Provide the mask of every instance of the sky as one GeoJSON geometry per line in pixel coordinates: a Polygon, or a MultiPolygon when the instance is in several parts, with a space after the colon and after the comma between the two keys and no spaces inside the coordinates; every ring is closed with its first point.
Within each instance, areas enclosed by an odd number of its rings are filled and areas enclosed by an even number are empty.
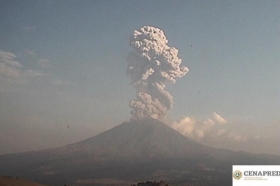
{"type": "Polygon", "coordinates": [[[129,45],[129,37],[137,30],[144,26],[151,26],[162,29],[168,40],[168,45],[177,48],[183,65],[188,67],[189,72],[174,84],[170,83],[165,86],[173,97],[173,107],[164,118],[165,123],[186,136],[200,143],[219,148],[225,148],[237,151],[245,151],[280,155],[279,145],[280,137],[279,88],[280,50],[280,1],[276,0],[265,1],[259,0],[233,1],[216,0],[212,1],[188,0],[167,0],[139,1],[121,0],[93,1],[63,0],[59,1],[45,0],[0,0],[0,154],[23,152],[57,147],[87,139],[131,119],[129,101],[135,98],[136,91],[130,84],[130,79],[126,74],[127,62],[126,57],[132,49],[129,45]]]}

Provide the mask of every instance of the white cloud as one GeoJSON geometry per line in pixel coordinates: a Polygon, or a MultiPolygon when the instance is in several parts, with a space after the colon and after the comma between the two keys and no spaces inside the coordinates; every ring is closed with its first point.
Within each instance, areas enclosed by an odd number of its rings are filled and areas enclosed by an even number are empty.
{"type": "Polygon", "coordinates": [[[0,75],[1,77],[10,78],[18,78],[20,75],[20,69],[22,66],[19,62],[15,61],[16,56],[13,54],[9,52],[5,52],[0,50],[0,75]]]}
{"type": "Polygon", "coordinates": [[[184,135],[193,139],[194,139],[198,140],[203,138],[210,133],[213,128],[216,124],[215,123],[212,119],[200,120],[196,119],[193,117],[186,117],[177,122],[172,123],[171,126],[173,128],[184,135]]]}
{"type": "MultiPolygon", "coordinates": [[[[3,82],[6,82],[14,84],[15,83],[25,83],[35,78],[47,76],[47,73],[41,72],[43,71],[33,69],[31,68],[27,69],[23,67],[23,66],[20,62],[16,60],[17,56],[13,53],[7,52],[0,50],[0,77],[3,82]]],[[[38,62],[42,63],[46,63],[49,61],[46,59],[42,59],[42,60],[38,62]]],[[[37,55],[29,51],[27,52],[31,55],[37,55]]]]}
{"type": "Polygon", "coordinates": [[[25,52],[25,53],[28,58],[29,59],[30,59],[37,62],[39,68],[48,68],[52,65],[50,65],[50,61],[49,60],[45,58],[41,58],[37,53],[32,50],[30,50],[26,49],[25,52]]]}
{"type": "Polygon", "coordinates": [[[222,136],[225,132],[225,129],[219,129],[216,134],[217,138],[218,137],[222,136]]]}
{"type": "Polygon", "coordinates": [[[196,122],[195,118],[190,117],[186,117],[177,122],[175,122],[170,126],[179,132],[186,136],[190,136],[193,132],[195,127],[196,122]]]}
{"type": "Polygon", "coordinates": [[[236,142],[246,142],[248,140],[247,137],[246,137],[232,133],[229,133],[228,136],[228,138],[236,142]]]}
{"type": "Polygon", "coordinates": [[[16,56],[12,53],[8,52],[5,52],[0,50],[0,63],[2,63],[8,66],[18,68],[22,66],[19,62],[15,61],[16,56]]]}
{"type": "Polygon", "coordinates": [[[25,49],[25,53],[31,56],[37,56],[37,54],[36,53],[32,51],[27,49],[26,51],[25,49]]]}
{"type": "Polygon", "coordinates": [[[247,141],[247,137],[242,136],[242,135],[230,132],[227,131],[224,124],[226,124],[227,120],[215,112],[214,112],[212,116],[213,118],[204,119],[204,120],[193,118],[195,117],[186,117],[176,122],[171,123],[171,127],[179,132],[185,136],[186,136],[196,141],[201,142],[209,142],[213,141],[217,142],[217,140],[227,141],[238,142],[236,143],[247,141]]]}
{"type": "Polygon", "coordinates": [[[0,62],[0,76],[6,78],[18,78],[20,76],[19,71],[19,70],[8,66],[0,62]]]}
{"type": "Polygon", "coordinates": [[[221,116],[215,112],[213,112],[213,116],[215,120],[218,124],[226,124],[227,122],[227,120],[226,120],[221,116]]]}
{"type": "Polygon", "coordinates": [[[34,82],[34,80],[36,80],[39,78],[46,80],[47,82],[57,86],[68,85],[69,85],[69,82],[67,81],[54,78],[48,71],[51,66],[48,59],[43,58],[39,58],[37,54],[32,51],[28,50],[24,51],[30,56],[34,56],[37,61],[37,63],[33,63],[33,64],[32,68],[28,68],[24,66],[17,60],[17,56],[11,52],[7,52],[0,50],[0,80],[1,82],[5,82],[5,85],[16,85],[34,82]]]}
{"type": "Polygon", "coordinates": [[[46,74],[36,70],[29,69],[29,70],[24,71],[23,75],[27,77],[41,77],[46,75],[46,74]]]}
{"type": "Polygon", "coordinates": [[[45,68],[49,66],[49,60],[48,59],[40,58],[38,61],[38,63],[40,67],[45,68]]]}

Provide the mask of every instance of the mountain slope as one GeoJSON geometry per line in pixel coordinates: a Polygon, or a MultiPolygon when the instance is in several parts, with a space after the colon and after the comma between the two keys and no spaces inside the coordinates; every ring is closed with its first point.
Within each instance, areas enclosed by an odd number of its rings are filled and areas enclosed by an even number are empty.
{"type": "Polygon", "coordinates": [[[159,179],[172,180],[177,183],[193,179],[204,179],[205,175],[210,176],[215,176],[213,170],[218,171],[220,176],[216,180],[218,185],[224,181],[231,184],[231,166],[234,164],[279,164],[280,160],[279,156],[258,155],[244,152],[234,152],[229,150],[212,148],[202,145],[187,138],[158,120],[152,119],[145,120],[126,122],[91,138],[59,148],[42,150],[42,151],[13,154],[0,156],[0,175],[10,175],[32,180],[49,185],[62,185],[64,184],[77,185],[85,180],[85,182],[91,182],[90,180],[102,179],[116,180],[120,179],[125,181],[128,180],[159,179]]]}
{"type": "Polygon", "coordinates": [[[152,119],[147,119],[140,121],[124,122],[124,123],[116,127],[98,135],[75,144],[68,145],[64,149],[60,149],[60,153],[72,152],[77,153],[81,152],[94,154],[95,157],[105,157],[113,159],[120,158],[137,158],[168,157],[170,158],[187,157],[200,154],[209,153],[212,148],[206,147],[187,138],[158,120],[152,119]]]}

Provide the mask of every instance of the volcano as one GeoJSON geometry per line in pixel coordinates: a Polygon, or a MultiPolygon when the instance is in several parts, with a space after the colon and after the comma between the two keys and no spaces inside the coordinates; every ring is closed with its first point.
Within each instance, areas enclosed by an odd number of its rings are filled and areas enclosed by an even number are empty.
{"type": "Polygon", "coordinates": [[[194,156],[209,153],[212,149],[195,142],[179,133],[165,124],[155,119],[150,118],[144,120],[127,122],[98,135],[75,144],[69,145],[62,149],[57,149],[63,154],[70,152],[78,155],[91,153],[96,159],[105,159],[109,160],[126,158],[127,159],[138,159],[177,158],[194,156]]]}
{"type": "Polygon", "coordinates": [[[61,185],[65,184],[76,185],[127,185],[138,180],[167,180],[178,185],[185,183],[196,181],[207,184],[210,178],[210,185],[231,184],[231,166],[234,164],[279,164],[280,160],[279,156],[259,154],[253,154],[245,152],[235,152],[224,149],[217,149],[202,145],[184,136],[160,121],[151,118],[145,120],[125,122],[113,128],[91,138],[59,148],[42,150],[40,151],[4,155],[0,156],[0,175],[5,175],[23,178],[31,180],[48,185],[61,185]],[[218,172],[220,176],[214,179],[218,172]]]}

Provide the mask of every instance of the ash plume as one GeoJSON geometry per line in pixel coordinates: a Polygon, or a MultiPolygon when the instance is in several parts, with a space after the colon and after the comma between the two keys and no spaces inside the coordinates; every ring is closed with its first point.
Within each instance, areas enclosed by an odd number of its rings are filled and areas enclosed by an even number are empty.
{"type": "Polygon", "coordinates": [[[136,98],[130,101],[129,105],[132,109],[131,113],[132,115],[132,120],[138,120],[150,117],[160,119],[166,115],[167,111],[171,109],[173,104],[173,98],[170,93],[165,90],[166,83],[169,82],[175,83],[177,78],[184,76],[189,71],[187,67],[181,65],[181,60],[178,56],[178,50],[175,48],[167,45],[168,41],[163,31],[158,28],[149,26],[145,26],[137,30],[136,29],[130,39],[129,47],[132,47],[132,51],[128,54],[127,58],[128,66],[127,64],[126,74],[130,77],[132,86],[136,88],[136,98]]]}

